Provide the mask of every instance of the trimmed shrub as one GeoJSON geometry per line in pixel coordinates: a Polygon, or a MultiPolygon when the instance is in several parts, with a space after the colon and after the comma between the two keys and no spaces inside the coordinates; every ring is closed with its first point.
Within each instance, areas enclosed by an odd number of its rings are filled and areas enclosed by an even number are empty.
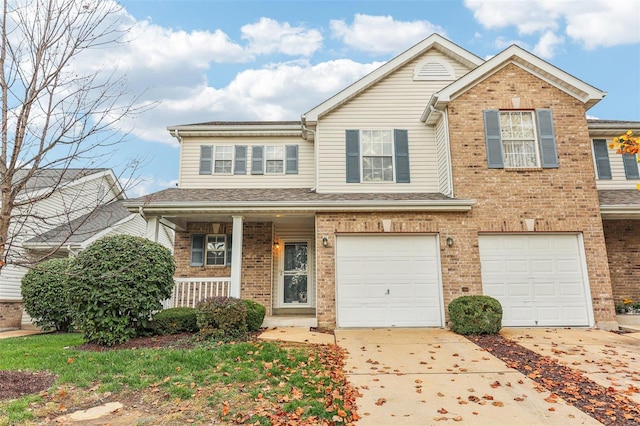
{"type": "Polygon", "coordinates": [[[473,296],[462,296],[455,299],[449,304],[448,308],[451,330],[461,335],[478,334],[496,334],[500,331],[503,311],[499,301],[489,296],[477,295],[473,296]]]}
{"type": "Polygon", "coordinates": [[[172,334],[183,332],[194,332],[198,331],[196,316],[196,312],[194,308],[186,307],[177,307],[163,310],[155,314],[150,322],[149,327],[153,333],[161,335],[172,334]]]}
{"type": "Polygon", "coordinates": [[[243,300],[246,308],[247,314],[247,327],[249,331],[259,331],[263,321],[266,314],[266,308],[262,305],[254,301],[250,300],[243,300]]]}
{"type": "Polygon", "coordinates": [[[216,338],[240,338],[246,336],[247,326],[247,310],[245,305],[241,299],[229,297],[213,297],[205,299],[197,304],[196,311],[197,324],[202,334],[206,335],[210,335],[216,338]]]}
{"type": "Polygon", "coordinates": [[[170,297],[174,284],[173,275],[176,267],[170,251],[161,245],[144,238],[125,235],[114,235],[98,240],[77,256],[70,269],[69,288],[69,300],[74,311],[74,318],[78,327],[84,331],[84,336],[87,341],[109,346],[124,342],[135,336],[146,327],[151,314],[162,309],[161,301],[170,297]]]}
{"type": "Polygon", "coordinates": [[[24,309],[31,317],[34,324],[46,331],[52,330],[66,332],[72,330],[72,310],[66,297],[68,284],[67,280],[69,267],[73,259],[66,258],[62,259],[53,259],[42,262],[30,270],[22,279],[22,285],[21,289],[24,309]]]}

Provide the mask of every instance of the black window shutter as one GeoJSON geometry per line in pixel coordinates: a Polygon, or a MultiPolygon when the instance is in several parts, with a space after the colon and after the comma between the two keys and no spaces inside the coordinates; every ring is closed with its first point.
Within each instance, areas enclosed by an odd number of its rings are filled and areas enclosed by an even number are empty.
{"type": "Polygon", "coordinates": [[[541,162],[543,168],[558,168],[559,164],[552,118],[552,113],[550,109],[537,109],[536,111],[541,162]]]}
{"type": "Polygon", "coordinates": [[[286,145],[286,174],[298,174],[298,145],[286,145]]]}
{"type": "Polygon", "coordinates": [[[246,164],[247,146],[241,145],[235,145],[235,155],[234,174],[238,175],[242,175],[246,174],[246,164]]]}
{"type": "Polygon", "coordinates": [[[488,168],[504,168],[503,151],[501,139],[500,124],[499,110],[483,110],[486,150],[488,168]]]}
{"type": "Polygon", "coordinates": [[[636,154],[629,154],[627,153],[622,155],[625,172],[626,179],[639,179],[640,177],[638,171],[638,165],[637,161],[636,154]]]}
{"type": "Polygon", "coordinates": [[[409,159],[408,136],[408,131],[395,129],[394,132],[395,154],[396,178],[396,183],[409,183],[410,181],[409,159]]]}
{"type": "Polygon", "coordinates": [[[264,174],[264,146],[252,146],[252,155],[251,166],[252,164],[251,174],[256,175],[260,175],[264,174]]]}
{"type": "Polygon", "coordinates": [[[226,266],[231,266],[232,248],[232,234],[227,234],[226,237],[226,266]]]}
{"type": "Polygon", "coordinates": [[[212,174],[212,167],[213,159],[212,161],[213,151],[213,146],[208,146],[202,145],[200,148],[200,161],[199,174],[202,175],[212,174]]]}
{"type": "Polygon", "coordinates": [[[346,183],[360,183],[360,171],[359,134],[359,130],[346,130],[346,183]]]}
{"type": "Polygon", "coordinates": [[[205,241],[205,235],[200,234],[196,234],[191,236],[191,247],[190,266],[204,266],[204,257],[205,249],[204,251],[205,241]]]}
{"type": "Polygon", "coordinates": [[[593,141],[594,153],[596,164],[598,179],[603,180],[608,180],[612,179],[611,169],[610,162],[608,154],[607,142],[603,139],[595,139],[593,141]]]}

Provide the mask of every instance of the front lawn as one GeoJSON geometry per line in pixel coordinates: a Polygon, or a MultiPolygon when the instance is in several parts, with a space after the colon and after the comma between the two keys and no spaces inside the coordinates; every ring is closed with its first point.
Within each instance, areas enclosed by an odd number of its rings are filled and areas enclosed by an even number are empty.
{"type": "Polygon", "coordinates": [[[347,382],[342,371],[343,352],[336,346],[299,345],[258,341],[231,343],[186,341],[180,346],[172,348],[111,350],[101,352],[78,350],[83,341],[78,334],[47,334],[27,337],[0,340],[0,370],[46,371],[58,376],[54,386],[39,394],[0,402],[0,425],[28,424],[41,422],[107,402],[116,401],[124,403],[123,411],[140,418],[140,424],[199,424],[204,423],[265,424],[322,424],[343,424],[358,418],[354,408],[355,392],[347,382]]]}

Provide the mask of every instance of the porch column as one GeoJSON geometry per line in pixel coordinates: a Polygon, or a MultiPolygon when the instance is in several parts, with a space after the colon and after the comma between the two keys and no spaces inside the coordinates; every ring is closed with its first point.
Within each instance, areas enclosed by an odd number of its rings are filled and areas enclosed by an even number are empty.
{"type": "Polygon", "coordinates": [[[145,237],[151,241],[158,242],[159,229],[160,223],[160,218],[157,216],[150,216],[146,218],[146,224],[147,222],[145,237]]]}
{"type": "Polygon", "coordinates": [[[233,216],[232,237],[231,269],[231,275],[230,296],[232,297],[241,298],[241,279],[242,261],[243,227],[243,216],[233,216]]]}

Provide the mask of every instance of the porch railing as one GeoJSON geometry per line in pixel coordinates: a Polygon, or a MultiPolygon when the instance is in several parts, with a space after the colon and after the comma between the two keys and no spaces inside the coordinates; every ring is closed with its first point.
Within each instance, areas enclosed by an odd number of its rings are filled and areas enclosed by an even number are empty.
{"type": "Polygon", "coordinates": [[[224,278],[217,277],[215,278],[174,278],[175,284],[171,297],[163,302],[163,309],[178,307],[195,307],[198,302],[206,298],[219,296],[228,297],[230,293],[230,288],[231,278],[224,277],[224,278]]]}

